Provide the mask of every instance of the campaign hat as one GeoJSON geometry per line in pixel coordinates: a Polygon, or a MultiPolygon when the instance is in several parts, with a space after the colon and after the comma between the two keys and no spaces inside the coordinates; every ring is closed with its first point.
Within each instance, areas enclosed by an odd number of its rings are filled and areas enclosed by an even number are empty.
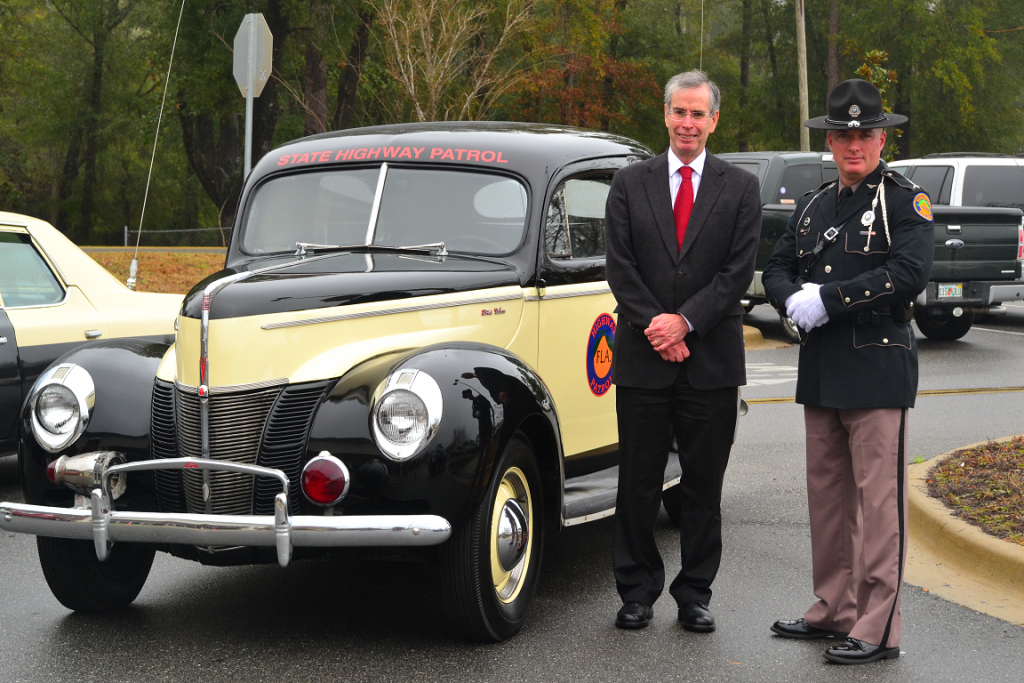
{"type": "Polygon", "coordinates": [[[872,84],[862,79],[850,79],[839,84],[828,94],[828,115],[808,119],[802,124],[811,129],[832,130],[882,128],[903,124],[909,120],[907,116],[883,112],[881,92],[872,84]]]}

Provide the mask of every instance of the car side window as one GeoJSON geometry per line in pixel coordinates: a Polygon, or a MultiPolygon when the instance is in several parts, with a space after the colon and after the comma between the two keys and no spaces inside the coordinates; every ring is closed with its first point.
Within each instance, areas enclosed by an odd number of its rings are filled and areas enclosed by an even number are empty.
{"type": "Polygon", "coordinates": [[[568,179],[557,188],[548,207],[545,228],[545,244],[547,255],[552,259],[576,259],[599,258],[605,256],[604,226],[605,206],[611,183],[611,174],[602,174],[568,179]]]}
{"type": "Polygon", "coordinates": [[[55,304],[64,299],[64,290],[42,257],[33,245],[28,235],[19,233],[0,233],[0,295],[6,308],[55,304]]]}
{"type": "Polygon", "coordinates": [[[950,196],[953,174],[953,168],[949,166],[928,166],[922,165],[915,168],[912,181],[926,190],[934,205],[948,205],[950,196]]]}
{"type": "Polygon", "coordinates": [[[776,200],[780,204],[794,204],[805,193],[818,187],[822,184],[822,172],[820,164],[798,164],[785,167],[776,200]]]}

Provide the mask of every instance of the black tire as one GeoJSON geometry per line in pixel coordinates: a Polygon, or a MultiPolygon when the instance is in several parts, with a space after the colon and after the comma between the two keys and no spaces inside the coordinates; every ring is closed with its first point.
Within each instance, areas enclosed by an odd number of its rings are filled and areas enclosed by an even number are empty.
{"type": "Polygon", "coordinates": [[[798,327],[794,321],[785,315],[780,314],[780,320],[786,339],[792,343],[800,343],[800,332],[798,327]]]}
{"type": "Polygon", "coordinates": [[[974,314],[966,312],[959,317],[954,317],[951,311],[944,311],[939,315],[932,314],[927,308],[916,308],[914,315],[914,319],[923,335],[933,341],[952,341],[962,338],[970,329],[974,321],[974,314]]]}
{"type": "Polygon", "coordinates": [[[677,528],[681,526],[681,488],[678,484],[662,491],[662,502],[668,516],[670,523],[677,528]]]}
{"type": "Polygon", "coordinates": [[[509,443],[498,463],[484,499],[472,517],[453,531],[452,538],[441,546],[441,581],[446,605],[453,628],[469,639],[480,642],[499,642],[517,633],[525,621],[533,598],[540,570],[543,540],[543,498],[535,456],[528,440],[518,433],[509,443]],[[515,498],[526,518],[528,531],[526,546],[512,570],[507,572],[498,561],[495,511],[500,517],[510,498],[515,498]]]}
{"type": "Polygon", "coordinates": [[[152,566],[155,552],[152,548],[131,544],[114,544],[107,560],[102,562],[97,559],[94,542],[37,536],[37,548],[45,579],[53,594],[62,605],[76,612],[89,613],[106,613],[121,609],[132,603],[142,590],[152,566]]]}

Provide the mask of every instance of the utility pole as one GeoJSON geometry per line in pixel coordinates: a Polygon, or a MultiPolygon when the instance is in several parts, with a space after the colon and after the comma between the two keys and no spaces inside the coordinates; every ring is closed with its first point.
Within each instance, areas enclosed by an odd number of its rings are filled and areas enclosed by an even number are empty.
{"type": "Polygon", "coordinates": [[[810,151],[809,130],[801,124],[809,118],[807,72],[807,57],[805,27],[805,0],[795,0],[798,68],[799,94],[800,118],[800,139],[801,151],[810,151]]]}

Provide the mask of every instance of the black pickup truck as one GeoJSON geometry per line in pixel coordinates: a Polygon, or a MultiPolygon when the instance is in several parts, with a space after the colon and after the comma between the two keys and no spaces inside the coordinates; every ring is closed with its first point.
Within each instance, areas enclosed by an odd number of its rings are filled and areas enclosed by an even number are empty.
{"type": "MultiPolygon", "coordinates": [[[[917,174],[926,175],[914,167],[922,162],[895,162],[891,165],[900,172],[909,171],[910,180],[922,185],[932,196],[936,246],[933,268],[928,286],[918,299],[914,320],[922,334],[932,340],[956,340],[968,333],[976,315],[1004,313],[1001,302],[1024,299],[1024,282],[1021,278],[1024,258],[1024,212],[1012,203],[984,206],[960,205],[962,179],[953,175],[960,165],[949,164],[952,171],[935,187],[914,179],[917,174]]],[[[816,152],[752,152],[720,154],[721,158],[754,173],[760,180],[763,217],[754,278],[743,304],[747,312],[756,304],[766,303],[761,274],[778,240],[782,235],[800,196],[839,176],[831,154],[816,152]]],[[[792,322],[783,316],[783,327],[794,342],[800,338],[792,322]]]]}

